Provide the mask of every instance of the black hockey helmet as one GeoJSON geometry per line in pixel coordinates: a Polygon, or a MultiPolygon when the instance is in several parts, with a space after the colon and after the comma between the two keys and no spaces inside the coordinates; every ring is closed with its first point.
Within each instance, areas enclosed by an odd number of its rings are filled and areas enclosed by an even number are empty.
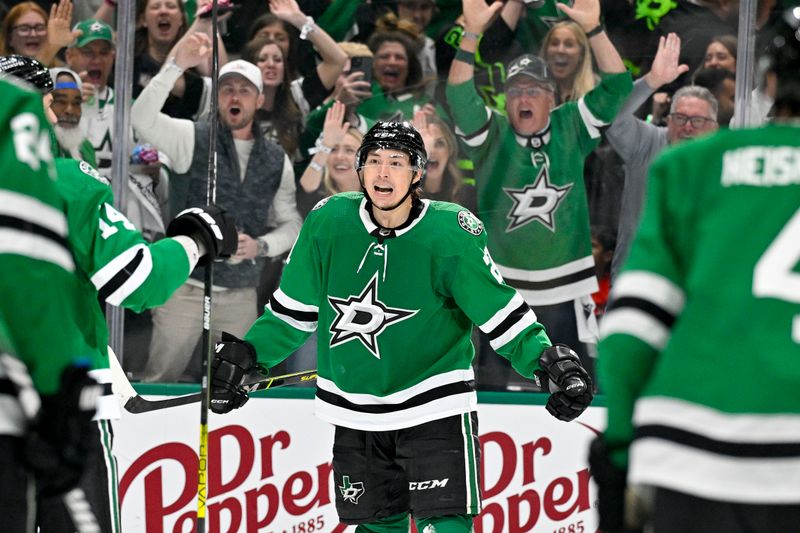
{"type": "Polygon", "coordinates": [[[5,56],[0,56],[0,74],[7,74],[28,82],[43,94],[46,94],[52,91],[54,86],[53,81],[46,66],[36,59],[21,55],[7,55],[5,56]]]}
{"type": "Polygon", "coordinates": [[[356,154],[356,170],[362,168],[370,151],[377,149],[393,149],[407,153],[413,166],[421,170],[425,168],[427,161],[427,153],[421,135],[409,122],[379,122],[375,123],[366,134],[356,154]]]}
{"type": "Polygon", "coordinates": [[[800,6],[787,9],[767,32],[767,40],[765,48],[759,59],[759,71],[763,74],[772,73],[776,75],[778,84],[775,104],[777,108],[785,106],[796,111],[800,112],[800,6]]]}

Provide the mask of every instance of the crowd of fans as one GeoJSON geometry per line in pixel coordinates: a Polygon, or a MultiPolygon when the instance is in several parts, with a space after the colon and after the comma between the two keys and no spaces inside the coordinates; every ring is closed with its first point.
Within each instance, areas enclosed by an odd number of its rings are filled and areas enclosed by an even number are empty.
{"type": "MultiPolygon", "coordinates": [[[[502,276],[524,296],[554,340],[574,347],[589,370],[605,299],[629,247],[643,203],[649,164],[665,147],[728,126],[734,116],[738,0],[575,0],[569,2],[514,0],[489,5],[483,0],[273,0],[219,1],[220,21],[218,117],[211,117],[211,0],[137,0],[133,70],[132,149],[126,215],[152,241],[164,237],[164,222],[189,205],[204,204],[210,120],[219,121],[217,195],[233,205],[240,239],[238,253],[215,271],[214,327],[242,336],[271,294],[304,216],[326,195],[361,189],[353,158],[365,131],[378,120],[409,121],[421,132],[429,157],[422,193],[425,198],[459,203],[477,214],[487,226],[490,251],[502,276]]],[[[112,172],[116,1],[1,2],[0,54],[30,55],[50,67],[59,156],[86,161],[110,179],[112,172]]],[[[134,380],[197,381],[202,309],[202,278],[191,278],[164,306],[142,316],[129,313],[124,366],[134,380]]],[[[536,386],[518,381],[491,348],[490,339],[476,335],[479,357],[478,387],[491,390],[525,390],[536,386]]],[[[754,116],[768,120],[771,87],[760,82],[752,97],[754,116]]],[[[763,29],[788,2],[760,0],[756,26],[763,29]]],[[[314,368],[313,346],[305,346],[286,364],[292,369],[314,368]]]]}

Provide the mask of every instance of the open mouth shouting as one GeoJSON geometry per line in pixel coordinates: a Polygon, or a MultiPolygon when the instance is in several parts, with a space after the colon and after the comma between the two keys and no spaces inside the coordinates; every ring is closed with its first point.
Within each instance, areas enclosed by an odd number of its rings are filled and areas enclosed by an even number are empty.
{"type": "Polygon", "coordinates": [[[405,81],[402,76],[402,70],[396,67],[388,66],[379,70],[379,78],[382,86],[386,89],[397,89],[402,87],[405,81]]]}
{"type": "Polygon", "coordinates": [[[85,81],[96,86],[104,86],[106,82],[103,78],[103,72],[99,69],[91,69],[87,71],[85,81]]]}

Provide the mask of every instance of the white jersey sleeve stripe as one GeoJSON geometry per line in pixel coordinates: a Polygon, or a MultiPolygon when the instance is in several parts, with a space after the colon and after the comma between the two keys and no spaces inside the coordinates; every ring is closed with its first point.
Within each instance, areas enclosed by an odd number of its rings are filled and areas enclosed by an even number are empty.
{"type": "Polygon", "coordinates": [[[496,351],[512,340],[524,330],[536,322],[536,316],[530,309],[517,323],[512,326],[504,333],[500,336],[490,341],[491,347],[496,351]]]}
{"type": "Polygon", "coordinates": [[[66,218],[63,212],[30,196],[5,190],[0,190],[0,215],[17,218],[47,229],[61,237],[66,237],[68,232],[66,218]]]}
{"type": "Polygon", "coordinates": [[[525,303],[522,297],[519,293],[515,293],[515,294],[508,304],[501,309],[487,321],[483,324],[479,325],[479,329],[483,332],[488,334],[508,318],[508,316],[514,312],[521,305],[525,303]]]}
{"type": "Polygon", "coordinates": [[[624,334],[636,337],[649,345],[654,349],[660,351],[666,344],[670,334],[669,327],[652,315],[636,308],[623,307],[610,310],[604,316],[600,326],[600,336],[601,340],[613,334],[624,334]]]}
{"type": "Polygon", "coordinates": [[[147,278],[152,270],[152,259],[149,248],[144,244],[137,244],[118,255],[99,270],[91,277],[91,281],[99,293],[106,296],[106,301],[113,305],[118,305],[142,284],[147,278]],[[129,270],[132,264],[137,262],[137,255],[142,256],[133,270],[129,270]]]}
{"type": "Polygon", "coordinates": [[[47,237],[20,230],[7,228],[0,228],[0,254],[14,254],[52,263],[69,272],[74,271],[74,262],[71,254],[65,246],[47,237]]]}
{"type": "Polygon", "coordinates": [[[275,305],[276,301],[270,301],[265,307],[277,318],[294,328],[302,331],[311,332],[315,332],[318,326],[318,321],[301,321],[296,319],[288,314],[281,312],[275,309],[281,309],[279,305],[275,305]]]}
{"type": "Polygon", "coordinates": [[[272,297],[285,307],[292,310],[300,312],[307,312],[318,313],[319,309],[318,306],[303,303],[296,300],[287,295],[279,288],[273,293],[272,297]]]}
{"type": "Polygon", "coordinates": [[[667,311],[673,315],[678,315],[682,310],[685,304],[685,294],[683,290],[665,277],[647,271],[628,271],[621,274],[613,289],[612,299],[626,298],[630,297],[648,301],[667,311]]]}
{"type": "Polygon", "coordinates": [[[587,130],[591,138],[595,139],[600,137],[600,133],[599,128],[609,124],[594,116],[587,106],[583,97],[578,100],[578,107],[580,115],[587,130]]]}

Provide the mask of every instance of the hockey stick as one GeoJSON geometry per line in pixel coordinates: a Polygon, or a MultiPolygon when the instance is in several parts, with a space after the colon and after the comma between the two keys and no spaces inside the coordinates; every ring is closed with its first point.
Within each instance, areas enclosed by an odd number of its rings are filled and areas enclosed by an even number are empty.
{"type": "MultiPolygon", "coordinates": [[[[204,284],[202,350],[201,355],[200,439],[198,454],[198,467],[197,514],[196,529],[197,533],[206,533],[206,510],[208,459],[208,414],[210,399],[211,362],[213,346],[211,335],[212,296],[213,278],[213,261],[208,261],[205,272],[204,284]]],[[[211,13],[212,30],[211,34],[212,46],[210,121],[207,190],[207,205],[216,204],[217,154],[218,95],[219,58],[218,41],[218,0],[212,0],[211,13]]]]}
{"type": "MultiPolygon", "coordinates": [[[[161,400],[148,400],[138,394],[130,397],[124,404],[125,409],[130,413],[139,414],[177,406],[185,405],[201,401],[202,392],[161,400]]],[[[275,376],[242,387],[250,393],[310,382],[317,378],[317,370],[310,370],[295,373],[275,376]]]]}

